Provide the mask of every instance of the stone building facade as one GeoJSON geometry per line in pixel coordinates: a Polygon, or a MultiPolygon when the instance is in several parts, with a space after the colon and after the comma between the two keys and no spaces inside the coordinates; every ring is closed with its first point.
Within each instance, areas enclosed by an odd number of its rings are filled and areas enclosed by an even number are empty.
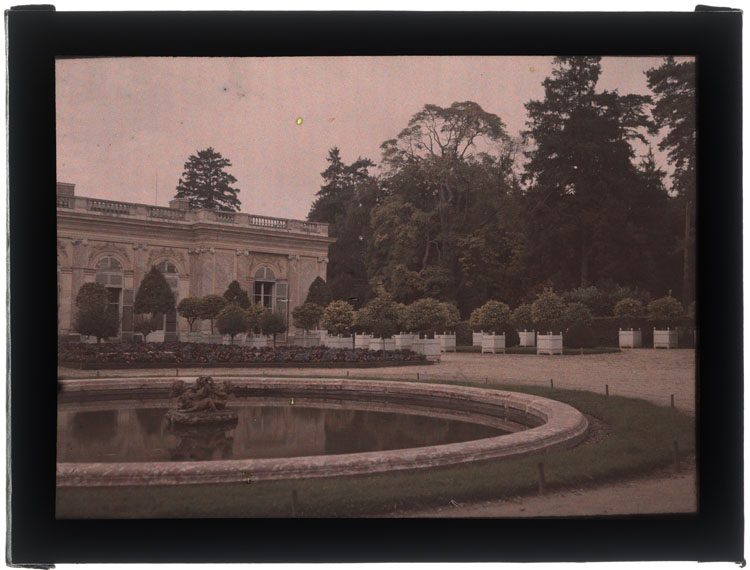
{"type": "MultiPolygon", "coordinates": [[[[153,265],[163,272],[177,299],[215,294],[221,295],[233,280],[237,280],[254,303],[261,303],[287,317],[292,333],[294,329],[289,313],[298,305],[304,302],[310,285],[316,277],[326,278],[328,247],[334,240],[328,236],[328,225],[324,224],[241,213],[189,208],[187,199],[172,200],[169,208],[76,196],[74,184],[57,183],[57,235],[58,335],[74,334],[75,297],[81,285],[87,282],[100,282],[109,289],[111,303],[116,306],[121,318],[120,339],[129,340],[133,333],[133,301],[141,281],[153,265]]],[[[189,330],[188,322],[174,313],[161,316],[163,334],[166,340],[176,339],[178,334],[189,330]]],[[[193,329],[204,332],[210,331],[210,321],[198,322],[193,329]]]]}

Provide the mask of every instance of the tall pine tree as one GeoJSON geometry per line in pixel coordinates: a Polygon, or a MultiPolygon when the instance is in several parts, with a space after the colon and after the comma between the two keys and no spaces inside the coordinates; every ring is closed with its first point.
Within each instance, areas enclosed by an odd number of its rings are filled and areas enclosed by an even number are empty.
{"type": "Polygon", "coordinates": [[[529,260],[536,265],[538,281],[546,279],[558,287],[588,286],[592,282],[611,278],[612,261],[616,260],[618,236],[627,231],[623,214],[629,208],[630,190],[639,183],[637,171],[633,163],[634,153],[629,141],[636,138],[646,142],[642,132],[649,124],[644,109],[650,98],[638,95],[621,96],[615,92],[597,91],[597,83],[601,72],[600,57],[556,57],[551,77],[544,80],[545,100],[527,102],[528,121],[526,135],[533,147],[528,151],[524,179],[528,186],[526,209],[529,245],[529,260]]]}
{"type": "Polygon", "coordinates": [[[238,198],[239,189],[231,186],[238,180],[224,169],[232,166],[230,160],[223,157],[211,147],[189,157],[188,161],[184,165],[184,171],[178,183],[175,198],[189,198],[191,207],[225,211],[239,211],[241,202],[238,198]]]}

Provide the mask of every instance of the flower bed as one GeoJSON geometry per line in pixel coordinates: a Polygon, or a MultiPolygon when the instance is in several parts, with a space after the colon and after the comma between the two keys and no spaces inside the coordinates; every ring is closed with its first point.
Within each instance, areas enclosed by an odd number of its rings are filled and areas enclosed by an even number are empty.
{"type": "Polygon", "coordinates": [[[234,345],[220,345],[176,342],[160,343],[120,342],[98,344],[76,343],[58,343],[58,365],[78,368],[147,367],[253,365],[341,365],[414,364],[426,364],[425,357],[410,350],[380,351],[371,351],[360,349],[337,349],[318,346],[309,348],[295,347],[260,348],[234,345]]]}

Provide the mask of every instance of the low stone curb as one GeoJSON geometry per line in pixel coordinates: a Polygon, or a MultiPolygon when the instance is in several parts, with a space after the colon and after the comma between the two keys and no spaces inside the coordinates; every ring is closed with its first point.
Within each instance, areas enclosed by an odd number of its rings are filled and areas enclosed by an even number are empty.
{"type": "MultiPolygon", "coordinates": [[[[408,449],[325,456],[212,461],[206,462],[97,463],[57,463],[57,485],[63,487],[155,485],[234,483],[375,474],[390,471],[425,469],[478,461],[512,458],[572,447],[584,439],[589,425],[583,414],[569,405],[546,398],[512,392],[451,385],[344,379],[268,378],[232,379],[233,386],[255,392],[320,396],[326,394],[355,393],[359,399],[368,400],[394,398],[436,403],[443,402],[451,409],[494,409],[497,417],[526,417],[531,425],[542,423],[536,427],[497,437],[458,443],[408,449]]],[[[174,380],[108,379],[104,380],[62,380],[63,393],[100,398],[112,392],[134,392],[133,398],[138,397],[140,389],[147,387],[153,397],[164,396],[174,380]]],[[[482,424],[481,412],[475,418],[482,424]]]]}

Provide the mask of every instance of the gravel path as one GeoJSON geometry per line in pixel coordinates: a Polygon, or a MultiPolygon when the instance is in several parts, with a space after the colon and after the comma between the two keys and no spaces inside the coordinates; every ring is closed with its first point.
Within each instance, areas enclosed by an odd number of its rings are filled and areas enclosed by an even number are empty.
{"type": "MultiPolygon", "coordinates": [[[[676,408],[695,414],[695,351],[691,349],[668,350],[636,349],[611,354],[589,355],[552,356],[457,353],[444,354],[440,362],[434,365],[359,369],[349,369],[350,378],[416,378],[418,373],[421,380],[461,380],[487,383],[495,386],[507,384],[549,385],[552,378],[555,387],[604,393],[608,384],[610,394],[643,399],[664,406],[670,406],[670,396],[674,394],[676,408]]],[[[325,376],[341,377],[347,374],[345,369],[301,368],[253,368],[245,370],[234,368],[194,368],[180,370],[180,378],[189,378],[200,375],[225,376],[259,375],[272,376],[278,375],[325,376]]],[[[140,369],[136,370],[106,370],[101,372],[102,377],[147,376],[174,376],[172,369],[140,369]]],[[[95,376],[95,371],[60,368],[58,373],[66,378],[95,376]]]]}

